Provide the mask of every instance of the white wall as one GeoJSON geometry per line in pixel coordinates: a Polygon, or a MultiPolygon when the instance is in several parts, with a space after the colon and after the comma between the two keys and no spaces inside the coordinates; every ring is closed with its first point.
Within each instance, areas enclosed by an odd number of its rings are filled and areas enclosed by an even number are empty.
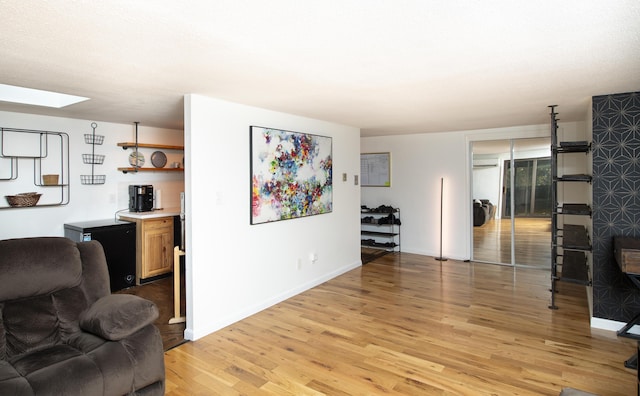
{"type": "Polygon", "coordinates": [[[391,152],[391,187],[362,187],[362,204],[372,208],[382,205],[389,205],[400,208],[401,224],[401,251],[434,256],[439,256],[440,202],[440,190],[441,178],[444,178],[443,255],[453,258],[465,258],[464,248],[469,235],[461,233],[470,217],[471,196],[465,189],[467,155],[465,147],[465,134],[457,132],[446,133],[424,134],[361,138],[361,152],[391,152]]]}
{"type": "Polygon", "coordinates": [[[197,339],[360,265],[359,220],[360,190],[353,182],[353,175],[359,174],[359,129],[232,103],[196,95],[187,95],[185,99],[186,182],[187,246],[187,320],[186,339],[197,339]],[[333,213],[250,226],[250,166],[249,129],[251,125],[263,126],[333,137],[333,213]],[[317,260],[314,264],[308,259],[311,253],[317,253],[317,260]],[[348,173],[348,182],[342,182],[342,173],[348,173]]]}
{"type": "MultiPolygon", "coordinates": [[[[117,142],[135,140],[135,128],[133,124],[122,124],[97,122],[96,135],[105,135],[104,144],[95,146],[95,153],[106,155],[103,165],[95,165],[94,174],[106,175],[106,183],[101,185],[84,185],[80,183],[80,175],[91,174],[91,165],[83,164],[82,153],[91,153],[91,145],[85,144],[83,135],[92,133],[91,120],[84,120],[6,112],[0,112],[0,127],[5,128],[27,129],[63,132],[69,134],[69,160],[70,164],[69,183],[70,202],[66,206],[23,208],[10,208],[0,210],[0,239],[39,236],[64,236],[64,223],[113,218],[116,211],[128,208],[128,184],[152,184],[157,189],[162,189],[162,199],[165,207],[179,207],[179,192],[184,190],[184,173],[170,173],[166,172],[152,173],[124,174],[116,168],[129,166],[128,156],[132,149],[124,150],[117,146],[117,142]]],[[[12,181],[0,181],[0,206],[7,207],[4,196],[24,192],[37,191],[42,193],[41,202],[46,203],[60,194],[59,187],[35,187],[33,180],[33,159],[20,159],[18,164],[19,178],[12,181]]],[[[184,138],[183,131],[163,129],[139,126],[139,142],[182,145],[184,138]]],[[[5,178],[9,173],[10,160],[0,157],[0,175],[5,178]]],[[[165,151],[169,162],[181,161],[184,153],[180,151],[165,151]]],[[[141,149],[149,166],[152,149],[141,149]]]]}
{"type": "MultiPolygon", "coordinates": [[[[366,137],[361,139],[361,152],[392,152],[392,179],[390,188],[376,187],[362,187],[362,204],[371,207],[382,205],[392,205],[401,209],[402,224],[401,235],[401,251],[434,256],[440,256],[440,180],[444,177],[443,231],[442,256],[466,261],[471,257],[472,214],[471,209],[472,196],[471,183],[471,141],[545,137],[550,136],[549,125],[527,126],[468,131],[377,137],[366,137]]],[[[584,128],[583,123],[566,123],[563,130],[569,135],[584,128]]]]}

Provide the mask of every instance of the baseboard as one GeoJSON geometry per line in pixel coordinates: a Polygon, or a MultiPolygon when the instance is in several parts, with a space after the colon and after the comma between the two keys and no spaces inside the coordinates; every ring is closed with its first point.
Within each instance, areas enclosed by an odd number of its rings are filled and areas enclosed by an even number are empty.
{"type": "MultiPolygon", "coordinates": [[[[408,248],[403,247],[401,251],[401,252],[406,253],[420,255],[425,256],[436,259],[435,258],[440,256],[439,252],[435,252],[427,251],[419,249],[414,249],[410,247],[408,248]]],[[[464,261],[469,259],[459,256],[449,256],[443,253],[443,256],[448,259],[459,261],[464,261]]]]}
{"type": "Polygon", "coordinates": [[[590,324],[592,328],[611,331],[616,332],[627,324],[624,322],[620,322],[607,319],[592,317],[590,324]]]}
{"type": "Polygon", "coordinates": [[[210,324],[205,328],[195,331],[189,328],[185,329],[184,336],[186,340],[196,340],[221,329],[257,313],[285,300],[301,293],[321,284],[358,267],[362,266],[361,259],[330,272],[310,281],[297,286],[283,293],[276,295],[265,301],[250,307],[238,313],[216,321],[210,324]]]}

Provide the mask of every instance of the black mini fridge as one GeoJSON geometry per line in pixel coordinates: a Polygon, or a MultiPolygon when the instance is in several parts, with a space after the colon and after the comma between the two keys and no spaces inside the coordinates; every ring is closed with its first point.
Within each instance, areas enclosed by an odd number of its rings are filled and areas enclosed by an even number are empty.
{"type": "Polygon", "coordinates": [[[106,220],[98,220],[65,224],[64,229],[65,237],[78,242],[83,241],[96,240],[100,242],[103,246],[109,271],[111,291],[113,292],[130,287],[135,285],[136,261],[136,223],[110,219],[106,220]]]}

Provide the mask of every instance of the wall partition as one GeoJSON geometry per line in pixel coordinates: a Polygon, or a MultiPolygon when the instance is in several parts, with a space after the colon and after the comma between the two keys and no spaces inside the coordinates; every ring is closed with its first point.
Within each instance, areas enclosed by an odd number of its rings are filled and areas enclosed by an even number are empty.
{"type": "Polygon", "coordinates": [[[592,98],[592,145],[593,191],[592,195],[593,221],[592,229],[593,239],[593,316],[598,318],[626,322],[640,312],[640,290],[628,276],[622,272],[615,258],[613,241],[616,236],[625,237],[640,238],[640,156],[640,92],[597,96],[592,98]]]}

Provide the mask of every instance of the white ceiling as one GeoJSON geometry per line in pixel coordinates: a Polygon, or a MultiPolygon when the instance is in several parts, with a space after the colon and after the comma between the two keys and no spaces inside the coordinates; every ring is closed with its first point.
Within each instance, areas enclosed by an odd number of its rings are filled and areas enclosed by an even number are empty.
{"type": "Polygon", "coordinates": [[[58,91],[92,99],[60,110],[0,102],[0,110],[126,123],[140,121],[142,125],[181,129],[183,125],[183,95],[193,93],[358,127],[365,136],[463,130],[547,123],[549,104],[557,104],[562,121],[584,120],[590,96],[640,90],[640,0],[542,0],[536,1],[480,0],[204,0],[176,1],[166,0],[78,1],[0,0],[0,83],[58,91]]]}

